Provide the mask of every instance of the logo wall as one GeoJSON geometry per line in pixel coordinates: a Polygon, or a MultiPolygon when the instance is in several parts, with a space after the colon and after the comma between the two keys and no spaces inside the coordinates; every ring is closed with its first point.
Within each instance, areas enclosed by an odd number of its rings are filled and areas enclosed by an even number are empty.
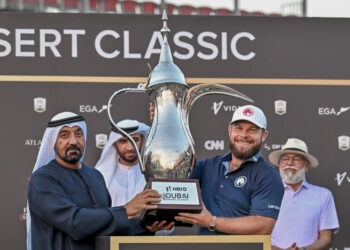
{"type": "Polygon", "coordinates": [[[338,145],[339,149],[345,151],[349,149],[350,147],[350,138],[349,136],[341,135],[343,136],[339,136],[338,139],[338,145]]]}
{"type": "Polygon", "coordinates": [[[282,148],[283,144],[266,144],[266,142],[263,146],[264,149],[268,151],[274,150],[278,150],[282,148]]]}
{"type": "Polygon", "coordinates": [[[344,113],[350,109],[350,107],[341,107],[339,110],[333,107],[319,107],[318,110],[318,114],[321,116],[328,116],[332,115],[334,116],[338,116],[343,113],[344,113]]]}
{"type": "Polygon", "coordinates": [[[34,98],[34,110],[39,113],[41,113],[45,111],[46,111],[46,98],[38,97],[36,98],[34,98]]]}
{"type": "Polygon", "coordinates": [[[105,134],[104,134],[100,133],[102,134],[97,134],[95,135],[96,143],[96,147],[100,149],[103,149],[107,142],[107,140],[108,136],[105,134]]]}
{"type": "Polygon", "coordinates": [[[26,139],[25,142],[25,146],[40,146],[41,144],[41,139],[26,139]]]}
{"type": "Polygon", "coordinates": [[[108,105],[102,105],[101,109],[100,107],[99,109],[98,106],[94,105],[80,105],[79,107],[79,111],[82,113],[99,113],[99,114],[103,112],[103,111],[108,109],[108,105]]]}
{"type": "Polygon", "coordinates": [[[215,116],[216,115],[217,115],[221,109],[222,110],[225,112],[233,112],[240,106],[232,105],[224,105],[224,101],[223,100],[219,102],[213,102],[213,104],[211,108],[213,111],[215,116]]]}
{"type": "Polygon", "coordinates": [[[206,150],[224,150],[224,140],[207,140],[206,142],[205,140],[204,146],[206,150]]]}
{"type": "Polygon", "coordinates": [[[345,179],[349,184],[350,182],[350,178],[348,175],[347,177],[347,172],[342,172],[344,173],[337,173],[335,180],[336,180],[338,186],[342,186],[341,185],[345,179]]]}
{"type": "Polygon", "coordinates": [[[287,110],[287,102],[283,100],[276,100],[274,103],[275,109],[275,113],[279,115],[283,115],[286,114],[287,110]]]}

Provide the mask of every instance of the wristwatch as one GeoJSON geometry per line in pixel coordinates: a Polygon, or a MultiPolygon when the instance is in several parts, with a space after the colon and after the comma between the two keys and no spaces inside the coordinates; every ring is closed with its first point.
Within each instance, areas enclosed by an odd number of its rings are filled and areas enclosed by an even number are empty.
{"type": "Polygon", "coordinates": [[[216,229],[216,221],[217,217],[215,216],[213,216],[209,225],[208,228],[209,231],[215,231],[216,229]]]}

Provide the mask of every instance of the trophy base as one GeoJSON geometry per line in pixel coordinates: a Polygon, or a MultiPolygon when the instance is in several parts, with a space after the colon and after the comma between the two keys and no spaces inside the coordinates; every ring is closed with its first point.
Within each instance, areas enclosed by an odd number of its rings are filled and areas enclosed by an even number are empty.
{"type": "Polygon", "coordinates": [[[166,220],[168,225],[168,223],[175,221],[175,226],[191,227],[194,225],[193,224],[181,222],[182,221],[177,221],[173,218],[176,216],[181,212],[195,213],[199,213],[202,211],[200,210],[187,210],[171,209],[173,210],[165,209],[156,209],[154,210],[144,210],[141,212],[140,219],[140,224],[143,226],[148,226],[152,225],[155,221],[159,221],[160,222],[166,220]]]}
{"type": "Polygon", "coordinates": [[[200,213],[202,210],[202,202],[200,192],[199,184],[198,180],[190,179],[162,179],[150,178],[145,188],[150,188],[158,191],[162,196],[161,202],[157,204],[159,208],[152,210],[145,210],[141,211],[140,218],[140,224],[144,226],[152,225],[156,221],[160,222],[165,220],[169,223],[175,221],[175,226],[191,227],[193,225],[185,222],[177,221],[173,218],[181,212],[194,213],[200,213]]]}

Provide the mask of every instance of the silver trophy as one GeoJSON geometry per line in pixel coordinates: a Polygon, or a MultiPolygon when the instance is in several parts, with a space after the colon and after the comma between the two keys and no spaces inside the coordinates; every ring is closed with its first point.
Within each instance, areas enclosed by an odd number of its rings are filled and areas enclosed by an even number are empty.
{"type": "Polygon", "coordinates": [[[173,62],[171,51],[168,42],[168,36],[170,31],[167,25],[167,16],[165,10],[162,17],[163,25],[161,31],[163,38],[163,42],[158,65],[154,68],[145,84],[141,84],[136,88],[126,88],[116,91],[110,98],[108,104],[108,114],[110,122],[115,129],[132,143],[137,153],[137,156],[142,173],[144,173],[149,188],[155,189],[162,194],[162,200],[158,205],[158,210],[144,212],[141,216],[141,222],[147,226],[156,220],[170,220],[180,211],[201,212],[201,199],[198,182],[199,181],[187,179],[195,163],[195,158],[194,141],[191,134],[188,123],[190,110],[195,101],[202,96],[210,94],[222,94],[237,97],[252,102],[252,99],[237,91],[224,85],[216,84],[201,84],[189,89],[182,72],[173,62]],[[150,97],[155,109],[153,122],[141,156],[136,145],[131,136],[119,127],[113,119],[110,111],[112,100],[118,95],[127,92],[146,92],[150,97]]]}

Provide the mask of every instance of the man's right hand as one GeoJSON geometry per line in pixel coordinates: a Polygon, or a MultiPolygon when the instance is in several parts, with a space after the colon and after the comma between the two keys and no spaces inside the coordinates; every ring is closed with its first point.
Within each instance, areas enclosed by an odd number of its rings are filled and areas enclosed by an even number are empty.
{"type": "Polygon", "coordinates": [[[138,217],[141,210],[147,210],[156,209],[158,205],[147,205],[150,203],[156,203],[161,201],[161,196],[156,190],[146,189],[145,190],[138,194],[130,201],[126,204],[124,206],[126,210],[128,217],[138,217]]]}

